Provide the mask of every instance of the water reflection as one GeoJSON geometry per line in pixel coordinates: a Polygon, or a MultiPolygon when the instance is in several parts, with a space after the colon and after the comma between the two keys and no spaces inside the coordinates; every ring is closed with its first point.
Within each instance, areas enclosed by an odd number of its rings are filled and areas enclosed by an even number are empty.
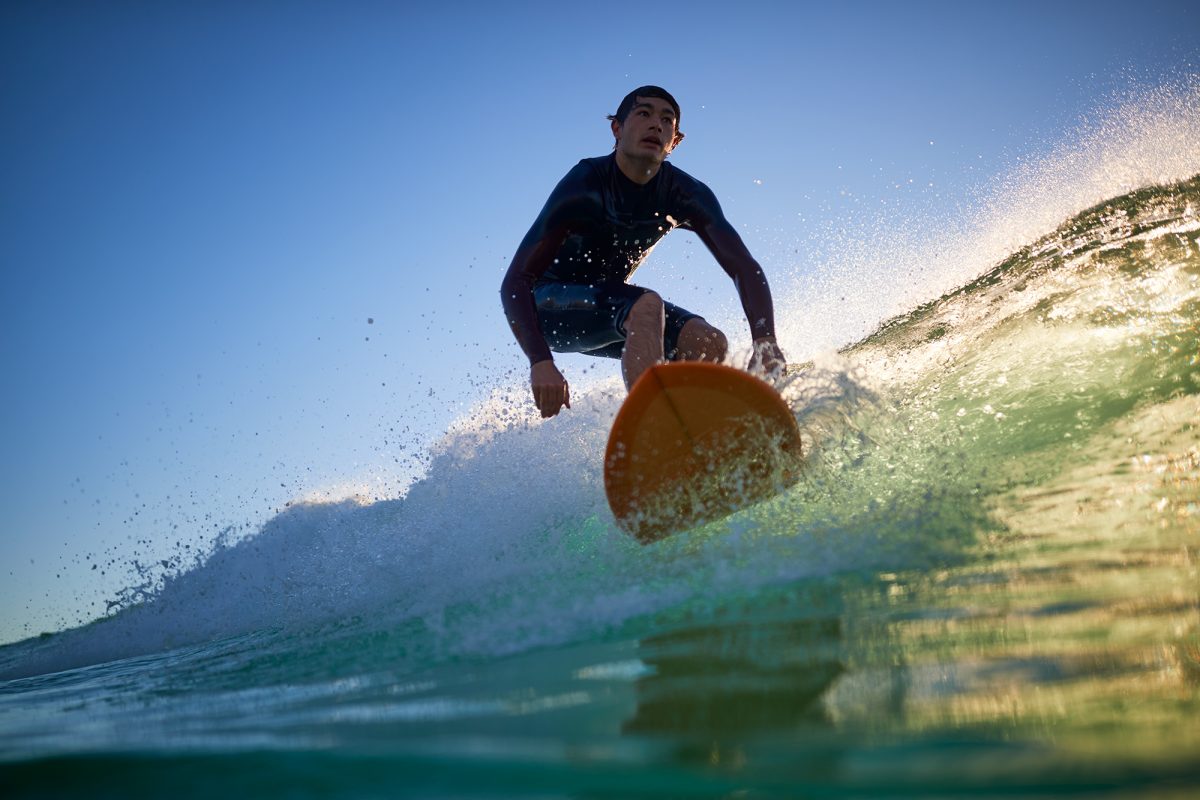
{"type": "Polygon", "coordinates": [[[648,638],[640,646],[641,659],[654,671],[637,682],[638,711],[622,726],[625,733],[665,732],[691,734],[734,735],[800,727],[829,727],[830,719],[819,699],[845,667],[832,655],[840,643],[841,626],[837,617],[812,620],[741,623],[690,629],[648,638]]]}

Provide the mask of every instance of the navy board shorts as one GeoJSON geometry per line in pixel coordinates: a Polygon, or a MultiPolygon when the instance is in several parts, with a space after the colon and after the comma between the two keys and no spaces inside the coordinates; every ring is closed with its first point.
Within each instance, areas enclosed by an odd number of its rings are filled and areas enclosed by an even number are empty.
{"type": "MultiPolygon", "coordinates": [[[[535,285],[534,295],[539,325],[551,349],[557,352],[570,352],[609,358],[620,358],[625,344],[624,324],[635,301],[650,290],[627,283],[584,284],[546,282],[535,285]]],[[[679,334],[686,323],[699,315],[664,301],[665,313],[664,352],[667,360],[673,360],[677,352],[679,334]]]]}

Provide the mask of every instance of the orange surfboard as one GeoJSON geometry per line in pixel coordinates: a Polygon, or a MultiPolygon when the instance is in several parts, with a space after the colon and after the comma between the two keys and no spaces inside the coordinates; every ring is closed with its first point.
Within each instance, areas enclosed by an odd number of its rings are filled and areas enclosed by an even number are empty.
{"type": "Polygon", "coordinates": [[[605,457],[605,489],[618,526],[644,543],[720,518],[757,501],[770,497],[798,480],[801,461],[801,438],[794,418],[780,395],[767,383],[740,370],[714,363],[682,362],[653,366],[637,380],[617,415],[610,434],[605,457]]]}

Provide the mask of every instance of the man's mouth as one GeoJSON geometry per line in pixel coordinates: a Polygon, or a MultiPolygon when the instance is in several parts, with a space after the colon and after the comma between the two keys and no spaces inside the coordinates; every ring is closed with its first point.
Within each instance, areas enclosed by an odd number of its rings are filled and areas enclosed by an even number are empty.
{"type": "Polygon", "coordinates": [[[644,143],[653,144],[654,146],[661,147],[663,142],[658,138],[653,136],[648,136],[640,140],[644,143]]]}

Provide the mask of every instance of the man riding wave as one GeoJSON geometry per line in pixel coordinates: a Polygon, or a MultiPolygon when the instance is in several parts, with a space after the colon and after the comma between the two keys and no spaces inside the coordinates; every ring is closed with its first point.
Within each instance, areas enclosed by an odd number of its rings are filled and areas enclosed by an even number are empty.
{"type": "Polygon", "coordinates": [[[771,292],[763,270],[723,214],[714,194],[707,186],[665,160],[685,136],[679,129],[680,108],[672,96],[659,86],[642,86],[627,95],[609,118],[616,145],[610,155],[582,160],[558,183],[515,254],[500,288],[503,306],[514,335],[530,361],[532,394],[542,417],[551,417],[570,404],[568,383],[555,364],[551,351],[620,358],[627,389],[648,367],[666,360],[724,360],[729,345],[726,336],[697,314],[664,301],[658,294],[627,281],[661,237],[676,227],[696,232],[735,285],[755,344],[750,368],[773,372],[784,368],[784,357],[776,342],[771,292]]]}

